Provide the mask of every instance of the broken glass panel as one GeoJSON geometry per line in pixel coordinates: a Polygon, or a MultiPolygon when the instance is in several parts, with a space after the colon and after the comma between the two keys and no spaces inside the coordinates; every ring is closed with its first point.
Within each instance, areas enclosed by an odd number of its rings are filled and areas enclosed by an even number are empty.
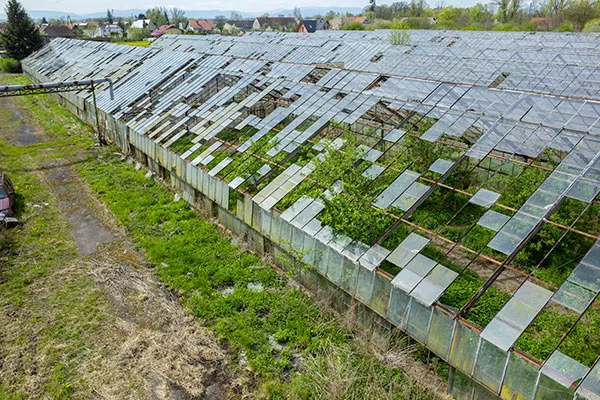
{"type": "Polygon", "coordinates": [[[560,382],[563,386],[568,387],[583,378],[589,370],[589,368],[557,350],[550,357],[542,367],[541,372],[546,375],[553,378],[554,381],[560,382]]]}
{"type": "Polygon", "coordinates": [[[430,306],[436,301],[457,277],[457,273],[442,265],[438,264],[415,288],[411,294],[411,295],[425,305],[430,306]]]}
{"type": "Polygon", "coordinates": [[[393,278],[392,285],[403,290],[409,294],[433,268],[437,263],[437,262],[427,257],[417,253],[416,256],[410,260],[406,266],[393,278]]]}
{"type": "Polygon", "coordinates": [[[469,202],[487,208],[489,208],[494,205],[501,195],[497,193],[483,188],[479,190],[470,198],[469,202]]]}
{"type": "Polygon", "coordinates": [[[415,233],[411,233],[404,241],[391,252],[387,258],[388,261],[401,268],[402,268],[424,248],[427,243],[429,243],[429,239],[423,237],[415,233]]]}
{"type": "Polygon", "coordinates": [[[481,337],[494,344],[504,351],[509,349],[535,317],[552,295],[552,292],[528,281],[525,281],[508,302],[490,322],[481,333],[481,337]]]}
{"type": "Polygon", "coordinates": [[[510,218],[509,216],[496,212],[492,210],[488,210],[479,220],[477,223],[479,225],[497,232],[502,228],[510,218]]]}
{"type": "Polygon", "coordinates": [[[439,158],[430,166],[429,170],[440,174],[443,175],[454,165],[454,162],[439,158]]]}

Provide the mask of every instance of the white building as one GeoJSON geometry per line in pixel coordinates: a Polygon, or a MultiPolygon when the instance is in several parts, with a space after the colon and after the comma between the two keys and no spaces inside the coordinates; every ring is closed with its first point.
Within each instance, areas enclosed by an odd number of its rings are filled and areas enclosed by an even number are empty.
{"type": "Polygon", "coordinates": [[[94,37],[108,37],[114,35],[121,37],[123,36],[123,31],[121,27],[119,25],[115,24],[107,24],[97,28],[95,32],[94,37]]]}
{"type": "Polygon", "coordinates": [[[146,19],[142,20],[141,19],[133,22],[130,28],[141,29],[148,28],[152,31],[156,29],[157,28],[150,19],[146,19]]]}

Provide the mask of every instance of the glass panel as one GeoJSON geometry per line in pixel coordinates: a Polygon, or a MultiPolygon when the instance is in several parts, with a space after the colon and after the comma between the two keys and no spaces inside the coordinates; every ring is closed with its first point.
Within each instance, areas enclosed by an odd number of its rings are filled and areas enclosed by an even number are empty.
{"type": "Polygon", "coordinates": [[[304,235],[303,252],[303,262],[310,266],[315,266],[316,243],[317,242],[315,238],[307,234],[304,235]]]}
{"type": "Polygon", "coordinates": [[[261,232],[265,235],[269,237],[270,237],[271,225],[271,213],[257,207],[257,209],[261,210],[261,232]]]}
{"type": "Polygon", "coordinates": [[[562,384],[563,386],[568,387],[583,378],[589,370],[589,368],[559,351],[555,351],[545,363],[541,370],[543,374],[562,384]]]}
{"type": "Polygon", "coordinates": [[[341,282],[341,287],[347,290],[349,293],[354,294],[356,287],[356,282],[358,274],[358,265],[347,258],[343,256],[343,270],[341,282]]]}
{"type": "Polygon", "coordinates": [[[467,376],[460,372],[461,371],[456,370],[452,384],[449,389],[449,393],[454,396],[455,396],[457,400],[473,400],[473,381],[467,376]]]}
{"type": "Polygon", "coordinates": [[[446,314],[434,307],[427,342],[427,346],[436,354],[444,360],[448,360],[448,353],[450,349],[455,320],[450,316],[446,314]]]}
{"type": "Polygon", "coordinates": [[[295,217],[302,211],[314,200],[306,196],[304,196],[299,199],[291,206],[282,213],[280,217],[285,221],[291,221],[295,217]]]}
{"type": "Polygon", "coordinates": [[[477,349],[479,338],[479,336],[476,332],[461,324],[457,324],[457,328],[455,334],[452,345],[449,360],[450,364],[455,366],[458,369],[470,375],[473,369],[474,359],[477,349]]]}
{"type": "Polygon", "coordinates": [[[391,284],[389,279],[381,274],[377,273],[375,277],[374,287],[370,307],[381,315],[386,315],[387,308],[389,301],[391,284]]]}
{"type": "Polygon", "coordinates": [[[458,276],[459,274],[440,264],[438,264],[417,286],[413,291],[411,295],[427,306],[431,306],[433,304],[458,276]]]}
{"type": "Polygon", "coordinates": [[[538,374],[538,370],[536,366],[513,353],[509,353],[510,357],[509,362],[503,384],[501,395],[502,399],[507,400],[521,399],[524,400],[533,400],[533,397],[538,374]]]}
{"type": "Polygon", "coordinates": [[[358,276],[356,293],[356,297],[362,301],[366,304],[370,303],[373,287],[375,276],[375,272],[367,268],[360,266],[358,269],[358,276]]]}
{"type": "Polygon", "coordinates": [[[592,369],[588,375],[583,381],[579,387],[577,391],[577,399],[580,400],[580,399],[595,400],[600,399],[600,363],[597,362],[592,369]]]}
{"type": "Polygon", "coordinates": [[[330,280],[331,281],[337,284],[339,284],[341,278],[342,268],[342,255],[332,248],[329,248],[328,255],[329,253],[327,268],[327,275],[330,280]]]}
{"type": "Polygon", "coordinates": [[[492,210],[488,210],[479,220],[477,223],[479,225],[492,230],[496,232],[500,230],[505,223],[510,219],[510,217],[492,210]]]}
{"type": "Polygon", "coordinates": [[[506,351],[510,348],[537,314],[542,308],[552,295],[552,292],[530,282],[526,281],[515,293],[509,301],[484,329],[481,334],[482,337],[506,351]]]}
{"type": "Polygon", "coordinates": [[[557,291],[552,298],[552,300],[578,313],[583,313],[588,306],[593,300],[596,294],[593,292],[579,286],[568,281],[565,281],[557,291]]]}
{"type": "Polygon", "coordinates": [[[437,262],[427,257],[420,254],[417,254],[394,278],[391,283],[396,287],[401,289],[408,293],[410,293],[429,272],[433,269],[437,262]]]}
{"type": "Polygon", "coordinates": [[[497,400],[498,396],[494,393],[492,393],[489,389],[484,386],[481,385],[476,382],[474,382],[474,384],[473,399],[480,400],[497,400]]]}
{"type": "Polygon", "coordinates": [[[398,326],[399,328],[404,329],[405,327],[405,314],[410,300],[410,296],[401,290],[394,287],[392,287],[390,298],[389,308],[388,313],[388,318],[398,326]]]}
{"type": "Polygon", "coordinates": [[[474,373],[474,378],[496,392],[500,392],[500,387],[508,354],[482,338],[479,350],[474,373]]]}
{"type": "Polygon", "coordinates": [[[359,259],[359,264],[364,267],[372,271],[376,269],[385,259],[390,253],[390,251],[379,245],[375,244],[359,259]]]}
{"type": "Polygon", "coordinates": [[[429,170],[438,173],[442,175],[446,173],[454,164],[454,162],[446,160],[439,158],[430,166],[429,170]]]}
{"type": "Polygon", "coordinates": [[[372,180],[374,179],[382,173],[385,169],[385,168],[377,164],[374,164],[369,167],[361,174],[362,176],[372,180]]]}
{"type": "Polygon", "coordinates": [[[419,177],[419,174],[410,170],[406,170],[379,195],[373,203],[377,207],[384,209],[388,207],[419,177]]]}
{"type": "Polygon", "coordinates": [[[329,254],[329,247],[318,240],[315,240],[315,249],[316,247],[314,258],[314,263],[317,268],[317,271],[323,275],[326,275],[327,271],[328,260],[329,254]]]}
{"type": "Polygon", "coordinates": [[[425,345],[429,329],[429,324],[432,312],[431,308],[420,304],[413,299],[411,302],[407,327],[407,330],[413,338],[425,345]]]}
{"type": "Polygon", "coordinates": [[[412,232],[408,237],[407,236],[401,244],[387,257],[387,260],[401,268],[402,268],[413,258],[429,243],[429,239],[426,238],[412,232]]]}
{"type": "Polygon", "coordinates": [[[500,198],[501,194],[485,189],[481,189],[477,192],[470,198],[469,202],[487,208],[489,208],[496,203],[496,201],[500,198]]]}
{"type": "Polygon", "coordinates": [[[571,388],[566,388],[559,383],[555,381],[551,378],[541,373],[538,386],[536,393],[535,400],[549,400],[568,399],[572,399],[574,396],[574,392],[571,388]]]}
{"type": "Polygon", "coordinates": [[[418,182],[414,182],[405,192],[391,204],[400,208],[401,210],[406,211],[410,209],[429,189],[430,187],[425,185],[418,182]]]}

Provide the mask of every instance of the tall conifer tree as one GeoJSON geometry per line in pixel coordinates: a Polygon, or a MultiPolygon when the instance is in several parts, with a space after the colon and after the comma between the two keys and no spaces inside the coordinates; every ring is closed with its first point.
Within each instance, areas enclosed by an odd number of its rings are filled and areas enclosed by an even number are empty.
{"type": "Polygon", "coordinates": [[[0,36],[0,40],[2,43],[7,56],[19,60],[21,60],[39,49],[43,46],[43,40],[39,31],[32,19],[31,19],[17,0],[9,0],[5,8],[7,19],[7,24],[5,29],[0,36]]]}

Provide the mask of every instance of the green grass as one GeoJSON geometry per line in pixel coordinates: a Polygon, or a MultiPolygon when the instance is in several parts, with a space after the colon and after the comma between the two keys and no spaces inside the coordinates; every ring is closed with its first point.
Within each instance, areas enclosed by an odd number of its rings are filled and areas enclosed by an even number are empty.
{"type": "MultiPolygon", "coordinates": [[[[86,272],[72,266],[78,259],[75,245],[69,233],[69,226],[42,174],[43,163],[61,157],[76,159],[79,152],[91,144],[91,130],[47,96],[32,98],[7,99],[25,106],[34,114],[23,117],[31,120],[33,115],[48,118],[40,123],[46,130],[46,140],[26,147],[9,145],[5,140],[16,134],[20,121],[11,121],[8,108],[0,109],[0,119],[3,127],[0,142],[0,170],[7,172],[15,184],[16,196],[16,216],[25,222],[23,226],[7,231],[0,231],[0,323],[3,328],[0,337],[0,346],[3,350],[3,363],[0,378],[0,399],[42,398],[69,399],[76,393],[89,393],[89,389],[82,380],[76,369],[77,364],[92,356],[93,343],[100,337],[110,338],[103,327],[110,318],[107,301],[86,272]],[[70,137],[65,135],[65,125],[70,127],[70,137]]],[[[27,82],[21,78],[13,76],[2,79],[6,83],[27,82]]]]}
{"type": "MultiPolygon", "coordinates": [[[[173,202],[172,193],[114,155],[111,147],[90,153],[84,150],[92,144],[92,131],[49,97],[19,99],[40,122],[48,137],[46,141],[27,147],[16,147],[0,142],[0,167],[14,176],[20,204],[49,202],[48,206],[29,220],[24,228],[3,233],[0,237],[0,308],[21,312],[24,317],[15,319],[10,312],[0,313],[0,320],[5,328],[0,343],[4,348],[21,349],[24,357],[37,357],[42,361],[17,373],[3,373],[0,379],[0,398],[27,398],[32,393],[20,390],[34,367],[43,378],[36,396],[63,399],[87,396],[91,390],[81,378],[77,369],[82,361],[94,356],[90,350],[99,338],[118,342],[102,329],[111,318],[105,298],[84,270],[65,268],[78,258],[68,225],[49,189],[36,170],[42,162],[59,158],[82,160],[87,153],[87,160],[74,166],[127,230],[134,243],[156,267],[156,273],[193,313],[227,342],[234,357],[232,366],[245,377],[245,366],[235,363],[244,359],[258,383],[260,397],[273,398],[386,398],[392,390],[399,399],[430,398],[398,369],[381,364],[353,339],[352,332],[339,326],[333,316],[324,314],[303,292],[288,285],[288,281],[256,256],[241,249],[213,224],[201,218],[183,202],[173,202]],[[226,287],[235,289],[229,296],[221,294],[226,287]],[[37,349],[32,355],[29,347],[33,340],[37,349]],[[264,290],[252,290],[259,283],[264,290]]],[[[33,214],[33,208],[18,209],[19,218],[33,214]]]]}
{"type": "MultiPolygon", "coordinates": [[[[323,358],[332,345],[336,351],[343,351],[349,358],[350,349],[354,352],[352,364],[360,371],[372,366],[372,360],[362,356],[351,340],[351,332],[339,328],[331,316],[323,315],[307,296],[300,291],[288,287],[287,280],[261,261],[258,257],[239,248],[213,224],[201,218],[183,202],[174,202],[170,192],[108,152],[102,157],[78,166],[78,171],[126,228],[132,239],[156,266],[156,272],[164,283],[179,294],[182,301],[196,316],[213,328],[239,358],[246,357],[254,374],[260,378],[261,386],[267,397],[282,398],[289,394],[302,398],[312,398],[311,392],[315,378],[314,374],[298,373],[292,364],[300,357],[312,360],[312,368],[322,369],[328,367],[323,358]],[[265,289],[259,292],[251,288],[258,283],[265,289]],[[233,288],[233,292],[226,296],[222,294],[225,288],[233,288]],[[273,347],[273,339],[281,346],[280,350],[273,347]]],[[[377,374],[373,380],[385,375],[386,387],[410,385],[400,371],[379,366],[373,369],[377,374]]],[[[408,398],[420,392],[415,387],[399,398],[408,398]]],[[[363,385],[357,381],[357,390],[363,385]]]]}
{"type": "Polygon", "coordinates": [[[117,42],[112,42],[115,44],[127,45],[132,46],[146,47],[150,45],[152,43],[149,41],[119,41],[117,42]]]}

